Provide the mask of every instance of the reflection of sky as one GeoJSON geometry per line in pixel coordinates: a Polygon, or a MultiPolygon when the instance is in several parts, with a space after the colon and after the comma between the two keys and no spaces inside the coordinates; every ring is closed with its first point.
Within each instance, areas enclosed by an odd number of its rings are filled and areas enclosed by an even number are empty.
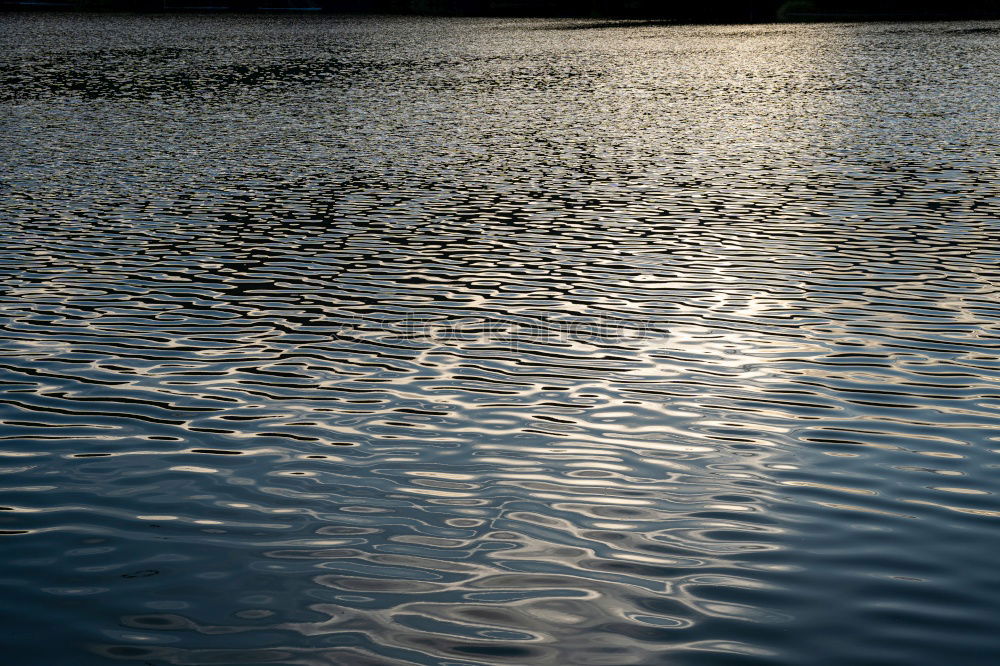
{"type": "Polygon", "coordinates": [[[994,565],[995,345],[996,225],[986,208],[995,199],[992,32],[957,34],[942,26],[682,26],[563,31],[515,22],[363,19],[305,24],[203,17],[156,18],[177,29],[148,33],[142,17],[102,17],[65,28],[62,17],[38,17],[23,41],[42,55],[9,74],[19,94],[13,193],[29,216],[6,252],[22,270],[4,285],[3,425],[4,565],[18,605],[9,633],[19,642],[38,626],[32,660],[75,664],[83,645],[124,660],[170,663],[682,664],[741,658],[805,664],[821,653],[836,663],[952,663],[961,649],[990,653],[994,565]],[[113,26],[130,50],[115,50],[100,26],[113,26]]]}

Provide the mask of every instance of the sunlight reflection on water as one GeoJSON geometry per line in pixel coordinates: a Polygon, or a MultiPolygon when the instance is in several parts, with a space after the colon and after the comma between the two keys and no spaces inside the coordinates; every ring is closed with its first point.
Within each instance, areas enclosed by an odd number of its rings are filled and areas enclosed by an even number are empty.
{"type": "Polygon", "coordinates": [[[3,229],[0,490],[6,653],[18,664],[569,664],[993,664],[1000,653],[995,614],[998,332],[997,24],[654,26],[590,29],[560,21],[344,17],[32,15],[2,17],[13,38],[0,47],[4,111],[3,229]]]}

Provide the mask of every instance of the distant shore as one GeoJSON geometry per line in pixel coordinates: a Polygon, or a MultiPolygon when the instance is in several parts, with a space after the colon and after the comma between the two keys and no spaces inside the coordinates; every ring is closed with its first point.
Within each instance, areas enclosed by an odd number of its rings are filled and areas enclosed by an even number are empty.
{"type": "Polygon", "coordinates": [[[205,0],[0,0],[0,11],[97,11],[151,13],[242,13],[279,14],[358,13],[442,16],[484,16],[586,18],[613,20],[714,23],[869,21],[990,19],[1000,19],[1000,0],[959,0],[949,3],[920,0],[874,0],[867,2],[856,0],[712,0],[708,2],[658,2],[654,0],[584,0],[580,3],[563,0],[205,0]]]}

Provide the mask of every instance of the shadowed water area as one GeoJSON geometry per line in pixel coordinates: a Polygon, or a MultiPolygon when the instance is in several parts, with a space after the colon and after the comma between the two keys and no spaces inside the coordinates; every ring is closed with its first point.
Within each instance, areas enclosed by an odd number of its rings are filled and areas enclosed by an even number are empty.
{"type": "Polygon", "coordinates": [[[13,666],[172,665],[710,666],[734,664],[990,665],[999,662],[1000,228],[1000,23],[588,27],[585,21],[312,17],[0,16],[0,99],[3,103],[0,376],[0,662],[13,666]]]}

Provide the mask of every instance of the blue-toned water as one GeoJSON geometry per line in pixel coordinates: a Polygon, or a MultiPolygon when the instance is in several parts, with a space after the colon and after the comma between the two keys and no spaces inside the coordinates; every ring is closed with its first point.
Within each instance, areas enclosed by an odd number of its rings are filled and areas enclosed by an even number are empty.
{"type": "Polygon", "coordinates": [[[0,661],[4,666],[179,665],[827,665],[984,666],[1000,663],[1000,303],[1000,23],[588,27],[584,21],[400,18],[58,15],[0,16],[2,255],[0,391],[0,661]]]}

